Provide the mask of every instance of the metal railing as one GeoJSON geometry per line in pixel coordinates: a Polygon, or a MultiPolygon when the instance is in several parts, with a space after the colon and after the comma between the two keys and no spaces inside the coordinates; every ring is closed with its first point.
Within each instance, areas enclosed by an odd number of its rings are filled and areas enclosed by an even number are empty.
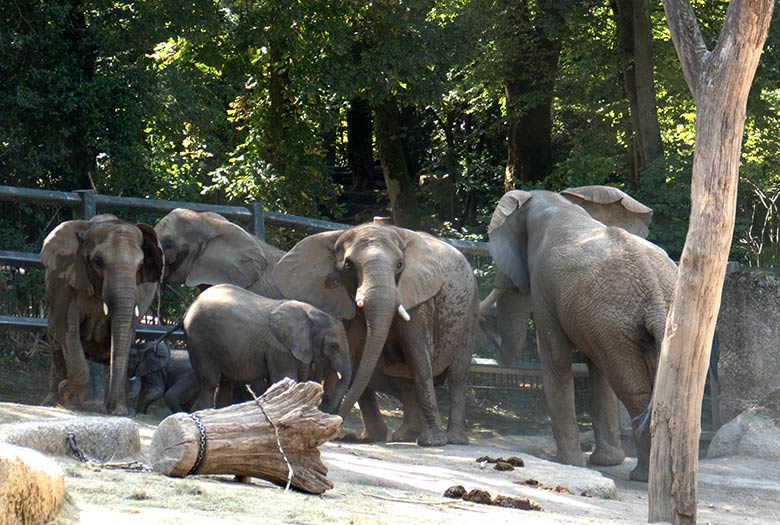
{"type": "MultiPolygon", "coordinates": [[[[266,225],[270,225],[313,232],[347,229],[350,225],[329,221],[268,211],[258,201],[241,206],[220,205],[103,195],[90,190],[67,192],[4,186],[0,186],[0,201],[62,206],[71,209],[79,218],[88,219],[107,211],[138,211],[165,214],[177,208],[185,208],[201,212],[214,212],[245,225],[248,231],[264,241],[266,225]]],[[[0,264],[29,268],[43,268],[40,255],[36,253],[8,251],[0,251],[0,264]]],[[[45,330],[47,320],[43,318],[19,317],[0,315],[0,328],[39,331],[45,330]]],[[[487,243],[445,238],[441,238],[467,255],[489,256],[487,243]]],[[[140,324],[136,332],[142,336],[160,336],[169,326],[140,324]]],[[[173,338],[181,337],[181,331],[176,331],[173,338]]]]}

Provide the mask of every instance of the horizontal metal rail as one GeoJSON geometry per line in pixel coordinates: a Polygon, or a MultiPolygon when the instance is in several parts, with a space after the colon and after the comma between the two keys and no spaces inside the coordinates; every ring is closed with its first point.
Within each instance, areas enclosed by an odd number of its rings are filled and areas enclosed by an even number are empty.
{"type": "MultiPolygon", "coordinates": [[[[20,317],[0,315],[0,327],[9,329],[22,331],[43,332],[47,329],[47,318],[20,317]]],[[[170,330],[173,327],[169,325],[160,325],[138,324],[136,330],[136,335],[140,338],[156,338],[161,336],[170,330]]],[[[175,330],[168,338],[182,341],[184,333],[180,330],[175,330]]]]}

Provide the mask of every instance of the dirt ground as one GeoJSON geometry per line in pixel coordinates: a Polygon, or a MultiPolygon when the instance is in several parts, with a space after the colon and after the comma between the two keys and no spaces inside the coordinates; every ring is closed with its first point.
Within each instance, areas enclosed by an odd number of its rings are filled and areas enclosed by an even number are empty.
{"type": "MultiPolygon", "coordinates": [[[[647,522],[647,485],[627,480],[635,459],[627,459],[622,466],[601,469],[602,475],[615,482],[615,489],[583,494],[581,488],[597,477],[593,470],[561,466],[544,460],[555,448],[549,434],[527,436],[490,431],[484,427],[496,421],[472,423],[471,445],[424,448],[402,443],[370,444],[327,443],[320,449],[334,487],[319,497],[288,490],[255,478],[250,484],[236,483],[230,476],[194,476],[182,479],[168,478],[157,473],[93,467],[66,457],[55,458],[66,476],[66,487],[70,502],[57,524],[251,524],[376,524],[507,523],[554,524],[593,523],[630,524],[647,522]],[[527,497],[541,506],[541,512],[494,507],[442,497],[447,487],[460,484],[468,490],[479,488],[496,495],[527,497]],[[502,473],[474,460],[483,455],[524,458],[526,466],[502,473]],[[551,491],[563,478],[571,494],[563,490],[551,491]],[[540,482],[539,488],[527,485],[529,478],[540,482]]],[[[698,522],[717,524],[757,524],[780,523],[780,463],[740,458],[700,461],[698,522]]],[[[0,405],[0,423],[41,417],[51,412],[32,404],[39,389],[21,387],[29,384],[24,375],[0,373],[0,401],[11,401],[27,405],[0,405]]],[[[135,418],[140,428],[143,454],[164,411],[159,406],[154,415],[135,418]]],[[[344,423],[346,430],[359,430],[359,420],[355,412],[344,423]]],[[[397,411],[386,409],[391,427],[398,423],[397,411]]],[[[505,430],[518,429],[517,424],[505,422],[494,425],[505,430]]]]}

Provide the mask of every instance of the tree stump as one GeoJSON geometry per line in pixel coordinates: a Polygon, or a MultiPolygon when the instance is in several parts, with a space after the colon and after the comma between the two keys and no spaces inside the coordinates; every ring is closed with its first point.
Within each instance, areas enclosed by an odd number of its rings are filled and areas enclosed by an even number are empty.
{"type": "Polygon", "coordinates": [[[303,491],[320,494],[334,485],[327,478],[327,467],[321,462],[318,446],[338,436],[342,421],[341,417],[323,413],[317,409],[324,390],[320,384],[312,382],[299,383],[286,378],[272,386],[267,392],[258,398],[262,409],[255,400],[219,409],[198,411],[193,414],[179,413],[171,415],[160,423],[152,438],[150,459],[153,470],[169,476],[182,477],[192,474],[230,474],[263,478],[279,485],[287,485],[289,477],[288,461],[293,473],[289,484],[303,491]],[[200,463],[196,466],[200,449],[204,451],[200,463]]]}

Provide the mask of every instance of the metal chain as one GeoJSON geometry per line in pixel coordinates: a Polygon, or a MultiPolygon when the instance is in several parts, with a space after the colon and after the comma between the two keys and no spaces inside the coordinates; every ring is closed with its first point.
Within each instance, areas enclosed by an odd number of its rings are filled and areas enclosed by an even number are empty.
{"type": "Polygon", "coordinates": [[[200,434],[200,439],[196,461],[190,470],[187,475],[193,475],[199,470],[206,452],[206,435],[205,428],[199,416],[190,412],[189,416],[195,424],[200,434]]]}
{"type": "Polygon", "coordinates": [[[68,431],[66,438],[71,454],[82,463],[87,463],[102,468],[121,469],[126,470],[148,472],[153,471],[150,467],[139,461],[121,462],[101,462],[95,459],[87,457],[78,447],[76,442],[75,433],[68,431]]]}
{"type": "Polygon", "coordinates": [[[288,474],[287,483],[285,487],[285,491],[289,491],[293,475],[293,469],[284,451],[280,440],[278,428],[274,421],[269,417],[262,404],[254,392],[249,384],[245,384],[245,387],[252,396],[263,414],[271,425],[274,430],[278,449],[280,452],[288,470],[288,474]]]}

